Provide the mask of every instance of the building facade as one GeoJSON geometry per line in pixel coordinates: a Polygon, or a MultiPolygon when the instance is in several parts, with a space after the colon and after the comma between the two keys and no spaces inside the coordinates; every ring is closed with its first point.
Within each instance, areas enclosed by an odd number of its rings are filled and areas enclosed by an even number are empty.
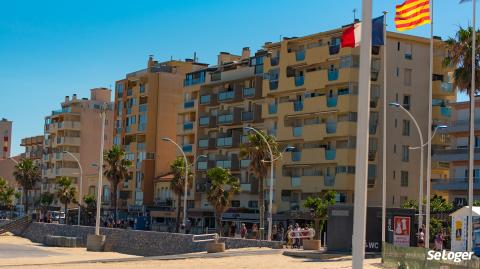
{"type": "MultiPolygon", "coordinates": [[[[56,180],[60,177],[64,176],[72,178],[77,188],[77,196],[80,195],[80,183],[82,186],[83,196],[87,194],[95,195],[98,178],[98,167],[100,158],[101,128],[102,123],[100,115],[101,107],[106,105],[111,108],[106,111],[106,116],[104,142],[104,150],[110,149],[112,145],[113,125],[113,105],[111,102],[111,90],[104,88],[91,89],[90,99],[86,98],[78,98],[75,93],[72,97],[66,96],[64,102],[61,103],[61,109],[52,111],[52,113],[45,117],[44,151],[42,165],[42,192],[48,192],[55,193],[56,185],[56,180]],[[68,152],[75,156],[79,161],[83,171],[83,182],[80,182],[80,170],[77,162],[71,155],[65,152],[68,152]]],[[[102,198],[107,205],[110,195],[108,179],[104,178],[103,194],[102,198]]],[[[78,196],[76,200],[84,198],[78,196]]]]}
{"type": "Polygon", "coordinates": [[[8,121],[7,119],[3,118],[0,121],[0,139],[1,143],[0,154],[0,159],[7,159],[10,157],[11,151],[12,128],[12,121],[8,121]]]}
{"type": "MultiPolygon", "coordinates": [[[[432,186],[434,193],[442,196],[459,207],[468,205],[468,172],[469,152],[468,148],[469,142],[469,126],[470,106],[469,102],[458,102],[453,105],[452,121],[446,130],[450,139],[450,143],[447,149],[433,151],[432,159],[437,167],[438,173],[432,176],[432,186]]],[[[474,201],[480,200],[480,161],[478,161],[480,156],[480,120],[475,120],[475,141],[474,182],[474,201]]],[[[475,118],[480,117],[480,108],[479,99],[476,99],[475,118]]]]}
{"type": "MultiPolygon", "coordinates": [[[[282,147],[292,146],[296,149],[287,153],[275,164],[274,177],[274,200],[273,207],[274,219],[302,219],[303,201],[309,196],[318,196],[328,190],[336,190],[338,203],[353,203],[357,122],[359,48],[341,48],[340,41],[342,28],[298,38],[284,38],[281,42],[267,43],[254,57],[236,56],[221,52],[218,65],[187,73],[185,81],[183,108],[179,113],[178,140],[189,153],[191,162],[196,162],[195,187],[189,197],[194,208],[189,210],[189,216],[204,227],[208,225],[213,214],[210,206],[206,201],[204,193],[208,185],[204,170],[217,166],[229,169],[239,178],[242,185],[242,192],[233,199],[231,212],[247,212],[243,215],[225,214],[224,221],[231,217],[243,220],[249,217],[258,219],[256,212],[258,191],[265,191],[268,200],[268,179],[262,189],[256,188],[254,180],[248,172],[248,160],[239,160],[238,150],[244,138],[244,127],[252,126],[274,136],[282,147]]],[[[418,199],[420,154],[408,148],[420,144],[417,130],[408,115],[393,108],[387,108],[387,123],[382,122],[383,74],[383,52],[387,48],[387,101],[400,103],[417,119],[426,142],[428,115],[429,57],[429,39],[389,32],[386,39],[386,46],[372,47],[369,160],[368,173],[368,204],[374,206],[381,205],[382,145],[382,130],[385,123],[387,130],[387,207],[399,207],[408,199],[418,199]]],[[[452,70],[441,65],[446,52],[441,41],[435,40],[433,87],[433,125],[448,124],[451,117],[451,104],[457,97],[447,73],[452,70]]],[[[442,149],[448,145],[448,137],[444,135],[434,137],[433,148],[442,149]]],[[[435,168],[439,165],[435,163],[431,166],[435,168]]]]}
{"type": "Polygon", "coordinates": [[[133,166],[129,168],[130,176],[121,186],[119,204],[122,209],[126,209],[130,213],[145,213],[146,206],[155,207],[155,203],[162,202],[155,197],[154,179],[164,175],[170,171],[170,165],[176,156],[176,149],[174,145],[162,140],[165,136],[175,141],[177,125],[177,107],[181,104],[182,94],[182,83],[186,73],[194,70],[205,65],[196,63],[192,60],[180,61],[173,60],[165,62],[157,62],[150,56],[146,69],[127,74],[125,78],[116,82],[115,91],[115,113],[114,144],[121,146],[126,150],[127,158],[133,162],[133,166]]]}

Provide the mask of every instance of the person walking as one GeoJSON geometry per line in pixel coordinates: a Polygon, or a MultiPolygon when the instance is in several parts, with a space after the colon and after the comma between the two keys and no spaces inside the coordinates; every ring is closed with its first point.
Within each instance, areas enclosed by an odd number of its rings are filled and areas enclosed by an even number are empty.
{"type": "Polygon", "coordinates": [[[292,225],[289,225],[287,229],[286,236],[285,234],[286,247],[287,249],[290,245],[291,248],[293,248],[293,242],[292,238],[293,234],[293,230],[292,225]]]}
{"type": "Polygon", "coordinates": [[[252,229],[252,235],[253,239],[258,239],[258,228],[257,224],[253,224],[252,229]]]}
{"type": "Polygon", "coordinates": [[[275,225],[273,225],[272,229],[271,238],[269,238],[273,241],[277,241],[277,232],[278,234],[277,226],[275,225]]]}
{"type": "Polygon", "coordinates": [[[240,235],[242,239],[245,239],[247,234],[247,229],[245,223],[242,223],[241,226],[240,231],[240,235]]]}

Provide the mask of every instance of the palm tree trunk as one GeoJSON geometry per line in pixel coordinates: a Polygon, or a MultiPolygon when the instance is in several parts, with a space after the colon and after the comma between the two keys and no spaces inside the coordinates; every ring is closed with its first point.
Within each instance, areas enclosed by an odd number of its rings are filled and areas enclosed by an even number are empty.
{"type": "Polygon", "coordinates": [[[316,218],[315,217],[314,222],[315,235],[313,239],[318,240],[320,239],[322,231],[322,227],[323,225],[321,223],[320,219],[316,218]]]}
{"type": "Polygon", "coordinates": [[[259,178],[258,184],[259,184],[258,202],[259,210],[259,235],[260,233],[259,239],[262,240],[264,239],[265,223],[264,225],[265,207],[264,188],[264,178],[259,178]]]}
{"type": "Polygon", "coordinates": [[[25,213],[28,217],[28,190],[25,188],[23,188],[24,197],[25,201],[25,205],[24,210],[25,208],[25,213]]]}
{"type": "Polygon", "coordinates": [[[114,207],[114,217],[115,225],[117,222],[117,210],[118,206],[117,201],[117,193],[118,183],[114,184],[113,185],[113,191],[111,197],[112,195],[112,203],[114,207]]]}
{"type": "Polygon", "coordinates": [[[68,225],[68,220],[67,222],[68,216],[68,201],[66,201],[65,204],[65,224],[68,225]]]}
{"type": "Polygon", "coordinates": [[[221,220],[221,217],[222,213],[218,211],[216,211],[215,214],[215,218],[217,230],[217,234],[218,233],[220,237],[223,236],[223,228],[221,220]]]}
{"type": "Polygon", "coordinates": [[[176,217],[175,232],[178,233],[179,233],[180,223],[181,205],[181,196],[179,193],[177,200],[177,213],[176,217]]]}

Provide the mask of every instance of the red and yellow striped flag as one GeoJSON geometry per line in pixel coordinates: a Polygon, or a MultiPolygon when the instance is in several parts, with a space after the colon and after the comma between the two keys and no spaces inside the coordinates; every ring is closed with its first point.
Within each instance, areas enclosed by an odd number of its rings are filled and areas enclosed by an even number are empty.
{"type": "Polygon", "coordinates": [[[407,0],[402,4],[396,6],[396,11],[395,22],[397,31],[402,31],[409,30],[422,25],[426,24],[431,23],[430,14],[430,0],[407,0]]]}

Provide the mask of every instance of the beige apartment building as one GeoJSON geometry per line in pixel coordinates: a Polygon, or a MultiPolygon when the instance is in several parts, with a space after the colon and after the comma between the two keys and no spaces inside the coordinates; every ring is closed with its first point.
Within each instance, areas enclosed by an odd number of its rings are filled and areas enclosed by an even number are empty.
{"type": "MultiPolygon", "coordinates": [[[[48,192],[55,193],[56,181],[59,177],[66,176],[72,178],[77,187],[77,192],[79,196],[80,178],[80,170],[76,160],[64,151],[72,153],[78,159],[83,170],[83,195],[88,194],[95,195],[98,177],[98,167],[100,158],[101,128],[102,123],[100,115],[101,107],[105,105],[111,107],[106,113],[104,144],[105,151],[112,147],[113,122],[113,111],[111,101],[111,90],[106,88],[96,88],[91,90],[90,98],[79,98],[75,93],[72,97],[66,96],[59,110],[55,110],[49,115],[45,117],[44,151],[42,165],[42,192],[48,192]]],[[[110,185],[105,177],[103,183],[103,193],[102,198],[104,203],[108,204],[110,196],[110,185]]]]}
{"type": "MultiPolygon", "coordinates": [[[[452,202],[458,207],[468,205],[468,168],[469,156],[468,152],[470,103],[468,102],[458,102],[453,104],[452,120],[447,129],[447,132],[450,138],[450,143],[447,149],[433,151],[432,161],[437,164],[437,173],[432,175],[432,183],[433,193],[440,195],[452,202]]],[[[475,119],[475,150],[474,173],[474,201],[480,200],[480,149],[480,120],[477,119],[480,117],[480,99],[476,98],[475,119]]]]}
{"type": "Polygon", "coordinates": [[[128,180],[124,181],[121,187],[119,204],[122,209],[132,215],[145,213],[146,206],[157,207],[163,206],[165,201],[155,198],[156,187],[154,182],[165,182],[158,179],[169,173],[171,164],[176,156],[176,146],[162,140],[163,136],[175,140],[177,127],[177,108],[182,102],[182,83],[186,73],[205,66],[188,59],[184,61],[173,60],[164,62],[155,61],[150,55],[146,68],[129,74],[123,79],[116,82],[115,101],[115,113],[114,144],[122,146],[127,151],[127,158],[133,162],[128,180]]]}
{"type": "MultiPolygon", "coordinates": [[[[240,220],[257,219],[257,191],[265,191],[268,198],[268,179],[264,190],[255,189],[255,180],[247,171],[249,159],[239,160],[238,150],[244,136],[243,127],[252,126],[274,136],[281,145],[295,147],[294,152],[286,152],[275,165],[274,178],[274,220],[299,219],[305,218],[303,203],[306,197],[318,195],[328,190],[337,190],[337,203],[353,203],[357,114],[359,48],[341,48],[340,43],[342,28],[298,38],[285,38],[280,42],[268,43],[251,58],[245,49],[240,57],[221,52],[218,65],[187,73],[185,81],[183,109],[179,112],[178,123],[181,128],[177,129],[178,141],[191,152],[191,161],[197,161],[196,169],[193,208],[189,210],[189,216],[194,220],[194,224],[203,227],[210,226],[212,211],[205,198],[205,191],[208,183],[204,170],[216,166],[228,168],[239,178],[242,185],[242,192],[234,198],[230,211],[224,215],[224,220],[240,220]],[[207,160],[200,158],[204,154],[208,156],[207,160]]],[[[408,109],[418,121],[426,142],[428,114],[429,56],[429,39],[391,32],[387,33],[387,102],[398,102],[408,109]]],[[[408,148],[420,144],[417,130],[407,114],[394,108],[387,108],[387,207],[399,207],[406,199],[418,199],[420,154],[408,148]]],[[[381,205],[382,137],[383,51],[383,46],[372,48],[369,161],[368,194],[368,205],[375,206],[381,205]]],[[[449,70],[444,68],[441,63],[446,52],[439,39],[435,44],[433,87],[433,120],[435,125],[449,123],[451,116],[451,103],[455,101],[456,95],[448,75],[449,70]]],[[[440,149],[448,146],[448,136],[442,135],[433,139],[434,149],[440,149]]],[[[433,162],[432,167],[437,168],[439,164],[433,162]]]]}
{"type": "Polygon", "coordinates": [[[0,154],[0,159],[6,159],[10,157],[11,151],[12,128],[12,121],[8,121],[7,119],[3,118],[0,121],[0,139],[1,143],[0,154]]]}
{"type": "MultiPolygon", "coordinates": [[[[40,168],[42,167],[43,155],[44,151],[44,138],[43,134],[38,136],[29,137],[21,139],[21,146],[25,147],[25,152],[20,155],[22,159],[31,159],[34,163],[36,165],[40,168]]],[[[41,185],[40,181],[33,189],[29,191],[29,204],[33,204],[38,203],[41,193],[41,185]]]]}

